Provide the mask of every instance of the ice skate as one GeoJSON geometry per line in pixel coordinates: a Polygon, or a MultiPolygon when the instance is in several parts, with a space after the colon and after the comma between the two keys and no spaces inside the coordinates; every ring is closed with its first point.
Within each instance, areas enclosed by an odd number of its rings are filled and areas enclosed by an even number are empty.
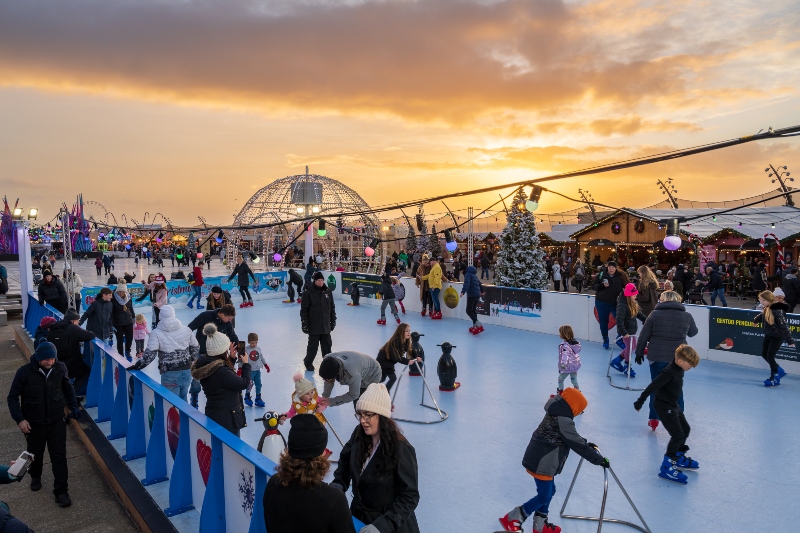
{"type": "Polygon", "coordinates": [[[263,400],[262,399],[260,394],[257,394],[256,397],[255,401],[255,405],[258,407],[265,407],[265,404],[263,400]]]}
{"type": "Polygon", "coordinates": [[[684,454],[686,453],[681,451],[676,454],[676,466],[681,469],[694,470],[699,469],[699,463],[691,458],[684,454]]]}
{"type": "Polygon", "coordinates": [[[196,306],[196,309],[201,310],[201,309],[205,309],[205,306],[203,306],[198,303],[196,306]]]}
{"type": "Polygon", "coordinates": [[[193,304],[192,302],[188,302],[187,305],[188,308],[193,308],[193,304]]]}
{"type": "Polygon", "coordinates": [[[190,405],[195,408],[198,408],[198,394],[191,394],[190,397],[190,405]]]}
{"type": "Polygon", "coordinates": [[[253,407],[253,401],[250,395],[249,394],[245,396],[244,401],[245,405],[246,405],[249,407],[253,407]]]}
{"type": "Polygon", "coordinates": [[[616,345],[622,350],[624,350],[626,347],[624,342],[622,338],[618,338],[615,342],[616,345]]]}
{"type": "Polygon", "coordinates": [[[628,375],[628,372],[630,372],[630,377],[635,379],[636,375],[636,374],[634,370],[626,363],[623,367],[623,371],[622,369],[623,374],[628,375]]]}
{"type": "Polygon", "coordinates": [[[522,524],[526,518],[521,507],[517,507],[499,520],[505,531],[514,532],[522,532],[522,524]]]}
{"type": "Polygon", "coordinates": [[[688,477],[676,467],[676,461],[665,455],[658,476],[663,479],[685,485],[688,483],[688,477]]]}
{"type": "Polygon", "coordinates": [[[651,431],[655,431],[659,424],[659,420],[657,419],[652,419],[648,421],[648,426],[653,430],[651,431]]]}
{"type": "Polygon", "coordinates": [[[478,325],[474,324],[469,328],[469,332],[473,334],[477,333],[476,332],[477,326],[478,325]]]}
{"type": "MultiPolygon", "coordinates": [[[[544,519],[544,523],[541,529],[541,533],[561,533],[561,528],[551,523],[547,519],[547,515],[541,515],[544,519]]],[[[533,526],[536,527],[536,521],[533,526]]],[[[537,514],[535,517],[541,516],[537,514]]]]}
{"type": "Polygon", "coordinates": [[[766,387],[780,386],[780,380],[775,377],[776,376],[771,376],[771,377],[764,381],[765,388],[766,387]]]}
{"type": "Polygon", "coordinates": [[[380,325],[386,325],[386,321],[385,317],[381,317],[381,318],[377,320],[377,324],[380,325]]]}
{"type": "Polygon", "coordinates": [[[395,316],[396,323],[399,324],[401,323],[401,321],[399,317],[400,316],[395,316]]]}
{"type": "Polygon", "coordinates": [[[476,335],[484,331],[484,328],[480,322],[478,322],[474,334],[476,335]]]}
{"type": "Polygon", "coordinates": [[[784,377],[785,377],[787,373],[779,366],[778,367],[778,371],[775,377],[779,381],[784,377]]]}
{"type": "Polygon", "coordinates": [[[610,343],[609,345],[609,340],[608,338],[604,338],[603,343],[603,348],[605,349],[609,349],[610,343]]]}
{"type": "Polygon", "coordinates": [[[616,370],[620,372],[624,373],[624,368],[622,364],[622,356],[618,356],[611,361],[610,366],[616,370]]]}
{"type": "Polygon", "coordinates": [[[244,302],[240,303],[239,308],[243,308],[246,307],[246,302],[242,301],[244,302]]]}
{"type": "Polygon", "coordinates": [[[424,307],[421,312],[421,316],[426,316],[426,310],[424,307]]]}
{"type": "Polygon", "coordinates": [[[247,306],[249,307],[253,307],[254,304],[252,300],[250,300],[249,302],[248,300],[247,306]]]}

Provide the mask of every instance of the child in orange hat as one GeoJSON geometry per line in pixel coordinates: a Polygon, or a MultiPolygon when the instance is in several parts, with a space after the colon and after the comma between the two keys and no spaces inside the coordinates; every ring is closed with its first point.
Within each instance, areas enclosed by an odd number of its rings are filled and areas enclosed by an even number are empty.
{"type": "Polygon", "coordinates": [[[537,489],[537,495],[522,505],[515,508],[499,520],[505,531],[522,532],[522,524],[529,516],[534,515],[533,533],[559,533],[561,528],[552,524],[547,521],[550,501],[555,493],[554,477],[561,472],[571,449],[593,464],[609,468],[609,460],[601,455],[594,444],[588,442],[578,434],[573,419],[584,412],[589,402],[581,392],[574,388],[566,388],[561,395],[552,396],[545,405],[546,416],[534,432],[523,458],[522,464],[534,479],[537,489]]]}

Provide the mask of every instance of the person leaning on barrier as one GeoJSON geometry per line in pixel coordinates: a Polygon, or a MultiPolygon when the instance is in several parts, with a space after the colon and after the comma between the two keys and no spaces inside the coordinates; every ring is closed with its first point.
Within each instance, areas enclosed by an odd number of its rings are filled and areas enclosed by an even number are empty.
{"type": "Polygon", "coordinates": [[[73,309],[69,309],[62,320],[55,323],[50,326],[46,339],[57,347],[57,359],[66,366],[68,374],[73,380],[73,386],[77,394],[85,394],[91,369],[84,361],[84,355],[81,350],[82,343],[95,339],[95,334],[78,326],[79,314],[73,309]]]}
{"type": "Polygon", "coordinates": [[[112,318],[111,318],[113,307],[111,301],[113,294],[112,290],[104,286],[99,292],[95,300],[89,306],[80,318],[78,324],[81,325],[86,321],[86,330],[92,332],[96,337],[101,339],[106,342],[112,337],[112,318]]]}
{"type": "Polygon", "coordinates": [[[68,494],[68,475],[66,445],[66,422],[63,409],[68,406],[71,412],[69,417],[78,419],[80,414],[74,390],[65,365],[57,360],[57,349],[52,343],[44,342],[39,345],[28,363],[19,368],[15,375],[7,397],[9,412],[27,439],[27,451],[35,456],[29,471],[31,478],[31,491],[39,491],[42,487],[41,478],[43,466],[43,455],[47,446],[54,476],[54,489],[55,501],[62,507],[71,506],[71,501],[68,494]]]}
{"type": "Polygon", "coordinates": [[[420,498],[418,488],[418,467],[415,450],[391,418],[391,402],[388,391],[382,384],[374,383],[369,386],[357,403],[355,416],[359,422],[342,451],[331,485],[345,491],[352,485],[353,496],[351,509],[352,515],[366,524],[358,533],[416,533],[420,531],[415,514],[420,498]]]}
{"type": "Polygon", "coordinates": [[[328,432],[321,422],[313,414],[299,414],[292,417],[287,448],[282,454],[275,474],[270,477],[263,496],[264,518],[267,531],[271,533],[319,532],[342,533],[356,533],[346,497],[342,490],[324,483],[323,479],[329,470],[330,462],[324,454],[328,439],[328,432]]]}

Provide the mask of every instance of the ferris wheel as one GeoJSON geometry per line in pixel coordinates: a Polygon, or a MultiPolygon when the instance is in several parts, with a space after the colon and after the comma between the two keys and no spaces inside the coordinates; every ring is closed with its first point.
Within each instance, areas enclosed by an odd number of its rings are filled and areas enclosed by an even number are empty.
{"type": "Polygon", "coordinates": [[[88,222],[98,224],[98,225],[107,223],[107,219],[108,211],[103,205],[95,201],[86,201],[83,205],[83,209],[84,219],[88,222]]]}

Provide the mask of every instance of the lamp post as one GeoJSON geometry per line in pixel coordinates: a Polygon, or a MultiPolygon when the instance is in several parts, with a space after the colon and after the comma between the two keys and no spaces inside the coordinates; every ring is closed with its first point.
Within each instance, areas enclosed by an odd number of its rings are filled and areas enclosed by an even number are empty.
{"type": "MultiPolygon", "coordinates": [[[[778,166],[777,170],[773,165],[769,164],[768,168],[764,171],[768,173],[768,177],[774,177],[771,182],[774,183],[778,181],[783,192],[788,193],[791,189],[786,185],[785,181],[789,181],[793,182],[794,178],[789,177],[791,173],[787,171],[787,166],[778,166]]],[[[788,194],[785,196],[786,200],[786,205],[793,207],[795,206],[792,195],[788,194]]]]}
{"type": "MultiPolygon", "coordinates": [[[[296,211],[298,215],[302,215],[306,220],[314,218],[321,212],[322,196],[323,191],[322,184],[316,181],[310,181],[310,176],[306,165],[305,179],[297,182],[292,185],[291,196],[292,203],[296,205],[296,211]]],[[[303,222],[307,224],[305,243],[305,254],[306,260],[314,256],[313,241],[313,224],[308,222],[303,222]]]]}
{"type": "Polygon", "coordinates": [[[657,183],[662,191],[662,194],[667,194],[672,209],[677,209],[679,208],[676,197],[672,195],[678,193],[673,183],[672,178],[668,178],[666,181],[658,180],[657,179],[657,183]]]}

